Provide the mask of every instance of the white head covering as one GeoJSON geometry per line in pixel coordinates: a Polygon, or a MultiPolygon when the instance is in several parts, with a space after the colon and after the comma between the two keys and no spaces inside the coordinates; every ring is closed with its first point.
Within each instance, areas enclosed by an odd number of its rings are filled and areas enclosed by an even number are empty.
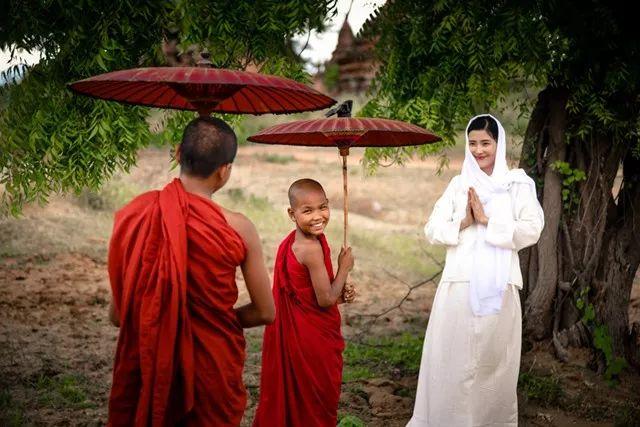
{"type": "MultiPolygon", "coordinates": [[[[500,217],[507,221],[513,221],[513,212],[510,195],[508,191],[513,182],[533,182],[523,173],[511,173],[508,168],[506,160],[506,137],[504,129],[499,121],[494,117],[488,114],[482,114],[471,119],[465,131],[466,142],[465,149],[465,159],[462,166],[461,177],[464,188],[473,187],[479,197],[486,215],[491,219],[500,221],[500,217]],[[497,123],[498,129],[497,147],[494,168],[492,174],[488,175],[481,170],[475,158],[470,151],[468,134],[470,124],[478,117],[490,117],[497,123]]],[[[470,280],[470,301],[472,310],[476,316],[481,316],[499,313],[502,305],[502,298],[509,276],[511,262],[512,250],[494,246],[485,242],[486,226],[477,224],[476,244],[473,259],[472,272],[470,280]]]]}
{"type": "Polygon", "coordinates": [[[465,149],[465,158],[462,168],[461,176],[466,185],[474,187],[479,196],[482,192],[491,192],[495,191],[506,190],[507,184],[507,177],[509,171],[506,160],[506,137],[504,129],[500,122],[494,117],[488,114],[483,114],[474,117],[470,120],[465,130],[465,136],[466,140],[465,149]],[[495,159],[495,163],[492,175],[487,175],[479,166],[469,147],[469,127],[474,120],[482,117],[487,117],[493,119],[497,124],[498,129],[497,148],[495,159]]]}

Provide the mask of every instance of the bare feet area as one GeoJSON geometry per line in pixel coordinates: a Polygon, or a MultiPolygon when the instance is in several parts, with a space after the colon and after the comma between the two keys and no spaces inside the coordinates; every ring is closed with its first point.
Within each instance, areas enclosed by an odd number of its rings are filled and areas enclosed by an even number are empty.
{"type": "MultiPolygon", "coordinates": [[[[128,175],[117,176],[99,192],[56,198],[44,207],[28,206],[20,218],[0,218],[0,425],[105,425],[113,359],[118,330],[108,323],[109,286],[106,268],[106,255],[114,211],[140,192],[161,187],[177,174],[170,170],[168,149],[149,148],[141,151],[138,164],[128,175]]],[[[358,260],[351,280],[360,294],[354,304],[342,306],[344,334],[347,344],[340,410],[340,426],[404,426],[411,415],[424,334],[444,254],[443,250],[428,246],[422,237],[422,227],[437,198],[460,165],[462,154],[453,150],[450,165],[442,175],[436,175],[437,159],[413,160],[404,166],[381,167],[374,176],[366,176],[359,163],[362,153],[353,149],[349,161],[350,243],[358,260]]],[[[558,362],[548,344],[540,343],[522,355],[519,386],[520,426],[587,426],[640,425],[640,376],[627,371],[614,386],[589,368],[591,356],[587,350],[571,348],[570,363],[558,362]]],[[[332,208],[328,237],[335,253],[342,239],[342,174],[337,150],[254,146],[242,146],[231,179],[214,200],[251,218],[260,232],[268,264],[272,268],[276,247],[291,227],[285,213],[287,185],[299,177],[318,179],[326,187],[332,208]]],[[[248,356],[244,373],[250,402],[242,425],[250,426],[258,394],[262,327],[246,331],[248,356]]],[[[640,280],[635,282],[629,316],[640,321],[640,280]]],[[[238,275],[239,305],[248,299],[244,284],[238,275]]]]}

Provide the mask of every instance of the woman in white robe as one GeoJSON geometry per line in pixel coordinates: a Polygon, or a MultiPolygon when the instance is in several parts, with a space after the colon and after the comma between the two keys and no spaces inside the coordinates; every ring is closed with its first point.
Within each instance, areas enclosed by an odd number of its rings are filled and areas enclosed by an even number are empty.
{"type": "Polygon", "coordinates": [[[506,161],[506,139],[503,127],[492,115],[481,115],[470,120],[466,130],[465,160],[460,175],[454,177],[435,206],[425,227],[428,242],[447,246],[446,263],[434,300],[425,337],[414,410],[408,427],[427,426],[436,427],[517,426],[517,397],[516,392],[521,350],[521,308],[518,290],[523,287],[517,251],[537,242],[544,224],[544,214],[536,196],[535,184],[522,169],[509,170],[506,161]]]}

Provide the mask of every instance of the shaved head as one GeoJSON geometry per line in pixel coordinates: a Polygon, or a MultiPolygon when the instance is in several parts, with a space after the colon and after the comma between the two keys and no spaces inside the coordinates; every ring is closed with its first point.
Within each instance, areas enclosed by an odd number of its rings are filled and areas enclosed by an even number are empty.
{"type": "Polygon", "coordinates": [[[222,165],[232,163],[237,153],[237,142],[235,133],[229,125],[219,118],[200,116],[189,123],[185,128],[180,149],[180,161],[181,171],[187,175],[206,179],[222,165]]]}
{"type": "Polygon", "coordinates": [[[317,192],[323,194],[326,199],[326,194],[321,184],[314,180],[306,178],[300,179],[291,184],[288,191],[288,196],[291,208],[295,208],[297,204],[299,199],[303,194],[311,192],[317,192]]]}

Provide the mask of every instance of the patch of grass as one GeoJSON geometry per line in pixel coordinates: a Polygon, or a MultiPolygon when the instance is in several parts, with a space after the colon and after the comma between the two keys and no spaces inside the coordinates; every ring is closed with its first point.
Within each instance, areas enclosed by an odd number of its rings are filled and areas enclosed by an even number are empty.
{"type": "Polygon", "coordinates": [[[6,411],[0,411],[0,425],[8,427],[17,427],[26,425],[26,422],[23,408],[11,408],[6,411]]]}
{"type": "Polygon", "coordinates": [[[266,197],[257,196],[250,194],[248,201],[249,207],[254,210],[265,211],[263,210],[273,209],[272,205],[266,197]]]}
{"type": "Polygon", "coordinates": [[[0,393],[0,425],[10,427],[14,427],[25,425],[24,409],[20,403],[15,401],[10,391],[8,390],[2,390],[0,393]]]}
{"type": "Polygon", "coordinates": [[[527,397],[527,398],[538,402],[544,406],[559,406],[560,400],[564,394],[558,378],[553,376],[540,376],[526,372],[520,374],[518,381],[518,387],[527,397]]]}
{"type": "Polygon", "coordinates": [[[615,427],[640,427],[640,406],[633,406],[629,403],[622,407],[618,408],[615,415],[614,424],[615,427]]]}
{"type": "Polygon", "coordinates": [[[266,210],[273,209],[272,205],[266,197],[258,196],[251,194],[247,196],[242,188],[231,188],[225,193],[233,206],[231,209],[237,209],[243,212],[254,210],[262,211],[266,210]]]}
{"type": "Polygon", "coordinates": [[[52,408],[58,408],[69,407],[78,409],[92,407],[93,405],[88,399],[86,393],[80,385],[78,377],[70,375],[58,375],[54,376],[40,375],[34,381],[33,386],[37,393],[37,397],[39,404],[52,408]]]}
{"type": "Polygon", "coordinates": [[[375,373],[371,371],[370,367],[364,366],[357,366],[345,365],[344,368],[342,381],[346,383],[362,379],[369,379],[375,377],[375,373]]]}
{"type": "Polygon", "coordinates": [[[250,353],[260,353],[262,348],[262,338],[258,336],[259,337],[255,337],[245,336],[246,341],[247,345],[247,352],[250,353]]]}
{"type": "Polygon", "coordinates": [[[229,188],[226,192],[226,194],[232,202],[238,203],[242,202],[245,198],[244,190],[241,188],[229,188]]]}
{"type": "Polygon", "coordinates": [[[142,192],[137,186],[129,184],[119,180],[109,182],[104,185],[98,191],[84,190],[78,197],[79,204],[84,207],[99,211],[111,211],[119,209],[142,192]]]}
{"type": "Polygon", "coordinates": [[[405,397],[415,398],[415,395],[416,389],[402,388],[395,391],[394,394],[398,396],[405,397]]]}
{"type": "Polygon", "coordinates": [[[93,295],[87,302],[88,305],[93,306],[100,306],[104,307],[108,305],[109,301],[104,297],[100,295],[93,295]]]}
{"type": "Polygon", "coordinates": [[[287,231],[291,230],[291,225],[284,210],[275,209],[272,203],[265,197],[248,194],[241,188],[232,188],[221,194],[220,203],[229,209],[243,213],[253,222],[263,238],[269,236],[282,239],[287,231]]]}
{"type": "Polygon", "coordinates": [[[347,414],[339,414],[338,418],[338,422],[337,427],[365,427],[365,423],[358,417],[353,415],[347,414]]]}
{"type": "Polygon", "coordinates": [[[260,395],[260,391],[258,386],[248,386],[247,389],[248,392],[252,401],[257,402],[259,399],[260,395]]]}
{"type": "Polygon", "coordinates": [[[372,338],[363,343],[353,342],[348,343],[344,352],[345,366],[345,382],[362,378],[366,375],[370,378],[374,376],[391,376],[393,370],[399,370],[405,374],[417,373],[420,365],[423,342],[422,337],[406,333],[398,337],[372,338]],[[358,374],[364,376],[357,378],[358,374]]]}
{"type": "Polygon", "coordinates": [[[295,157],[291,155],[287,155],[273,154],[269,153],[267,154],[263,154],[257,155],[257,158],[262,161],[269,163],[284,165],[295,161],[295,157]]]}
{"type": "MultiPolygon", "coordinates": [[[[366,257],[371,259],[375,265],[381,265],[388,266],[389,270],[396,271],[400,270],[415,274],[420,277],[429,277],[438,271],[439,267],[425,255],[422,241],[416,236],[410,233],[394,232],[388,232],[382,233],[378,231],[354,229],[350,234],[351,245],[355,248],[366,251],[366,257]]],[[[444,259],[444,248],[433,247],[428,249],[433,256],[438,259],[444,259]]],[[[342,232],[342,228],[336,228],[332,231],[342,232]]]]}
{"type": "Polygon", "coordinates": [[[11,393],[7,390],[3,390],[1,391],[0,392],[0,410],[3,410],[10,407],[12,402],[12,397],[11,393]]]}
{"type": "Polygon", "coordinates": [[[64,214],[46,212],[41,215],[16,218],[0,219],[0,252],[14,257],[27,256],[30,260],[35,256],[41,256],[43,260],[47,261],[59,253],[77,252],[88,256],[94,259],[104,259],[107,247],[106,242],[111,230],[113,218],[111,213],[104,211],[82,211],[78,213],[64,214]],[[102,239],[104,244],[96,243],[96,239],[102,239]]]}
{"type": "Polygon", "coordinates": [[[361,384],[357,383],[353,383],[349,384],[346,384],[345,389],[351,393],[360,397],[366,401],[367,401],[369,396],[367,392],[362,388],[361,384]]]}

